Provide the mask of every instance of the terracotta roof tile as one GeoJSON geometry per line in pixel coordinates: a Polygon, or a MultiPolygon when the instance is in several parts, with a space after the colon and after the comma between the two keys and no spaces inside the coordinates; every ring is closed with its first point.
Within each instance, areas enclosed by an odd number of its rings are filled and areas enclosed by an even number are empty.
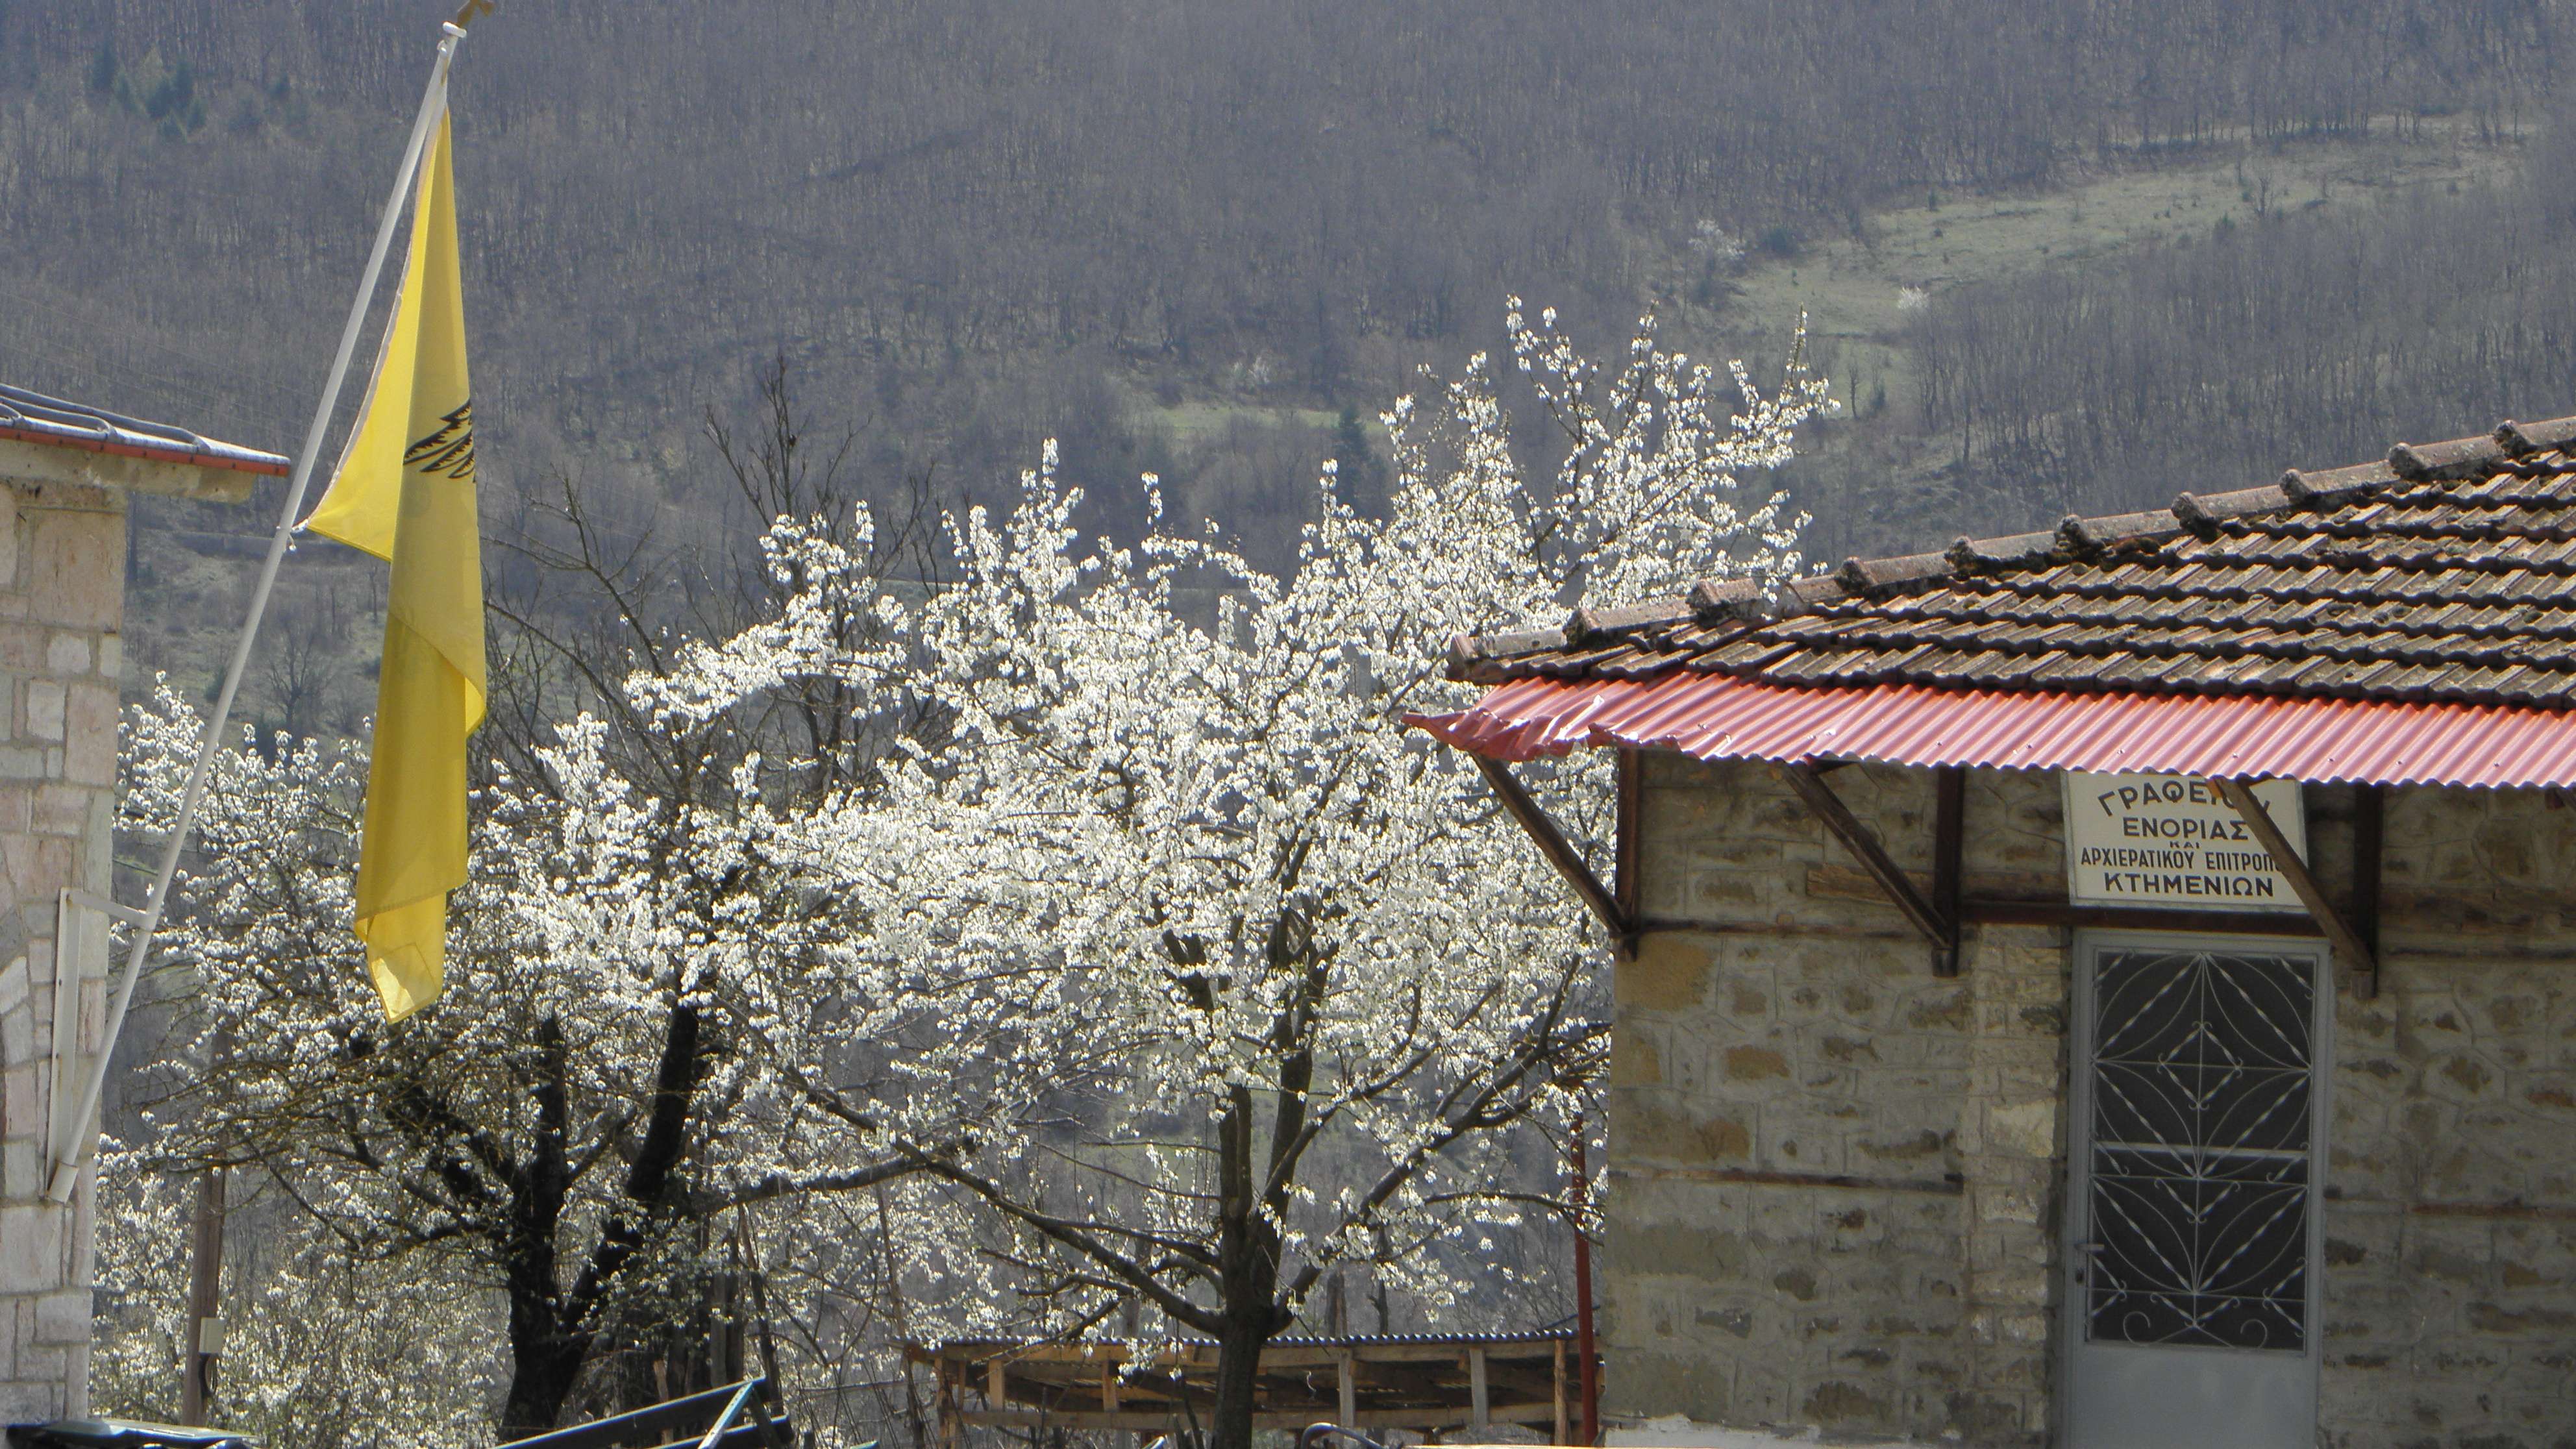
{"type": "Polygon", "coordinates": [[[1953,544],[1942,552],[1846,561],[1835,573],[1797,580],[1766,601],[1745,581],[1704,581],[1682,598],[1578,611],[1566,629],[1460,638],[1450,657],[1453,675],[1492,684],[1529,676],[1643,678],[1677,668],[1796,686],[1903,683],[1948,687],[2249,693],[2576,706],[2576,418],[2500,426],[2492,435],[2394,447],[2385,462],[2285,474],[2279,485],[2179,496],[2171,509],[2064,521],[2055,529],[1953,544]]]}

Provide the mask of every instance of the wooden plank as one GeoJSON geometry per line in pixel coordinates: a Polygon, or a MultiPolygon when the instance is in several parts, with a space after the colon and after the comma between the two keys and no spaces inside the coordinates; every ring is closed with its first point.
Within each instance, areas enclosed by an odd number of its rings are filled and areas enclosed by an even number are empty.
{"type": "MultiPolygon", "coordinates": [[[[1426,1338],[1411,1341],[1373,1342],[1365,1338],[1341,1342],[1274,1341],[1263,1348],[1261,1365],[1264,1375],[1286,1376],[1331,1370],[1347,1357],[1362,1364],[1458,1366],[1473,1338],[1426,1338]]],[[[1085,1352],[1081,1346],[1047,1345],[979,1346],[963,1359],[918,1354],[916,1362],[946,1363],[971,1377],[973,1368],[996,1357],[1006,1359],[1013,1384],[1036,1382],[1091,1388],[1101,1366],[1126,1364],[1130,1356],[1104,1343],[1097,1352],[1085,1352]]],[[[1150,1391],[1157,1382],[1176,1385],[1180,1374],[1213,1371],[1214,1355],[1193,1355],[1187,1360],[1166,1351],[1142,1359],[1145,1366],[1122,1380],[1122,1392],[1131,1396],[1150,1391]]],[[[1518,1342],[1481,1343],[1491,1365],[1515,1365],[1543,1374],[1559,1339],[1549,1335],[1518,1342]]]]}
{"type": "MultiPolygon", "coordinates": [[[[964,1411],[957,1416],[968,1427],[1044,1428],[1074,1430],[1128,1430],[1152,1433],[1167,1432],[1181,1421],[1176,1414],[1129,1412],[1109,1414],[1077,1410],[1010,1409],[964,1411]]],[[[1467,1429],[1470,1411],[1463,1407],[1393,1407],[1358,1409],[1352,1428],[1467,1429]]],[[[1552,1420],[1551,1404],[1511,1402],[1492,1406],[1488,1422],[1544,1426],[1552,1420]]],[[[1314,1422],[1310,1412],[1300,1411],[1260,1411],[1253,1416],[1256,1428],[1296,1430],[1314,1422]]]]}
{"type": "Polygon", "coordinates": [[[1615,943],[1626,939],[1633,933],[1612,892],[1601,883],[1580,854],[1504,763],[1478,755],[1471,756],[1504,807],[1609,931],[1615,943]]]}
{"type": "MultiPolygon", "coordinates": [[[[1492,1341],[1473,1335],[1333,1340],[1277,1339],[1265,1345],[1262,1352],[1265,1367],[1329,1367],[1347,1353],[1368,1361],[1413,1361],[1459,1363],[1462,1351],[1471,1344],[1483,1347],[1493,1360],[1516,1359],[1542,1365],[1569,1334],[1558,1332],[1492,1341]]],[[[996,1357],[1006,1358],[1015,1377],[1037,1372],[1052,1364],[1079,1369],[1078,1380],[1087,1383],[1091,1370],[1103,1362],[1123,1363],[1135,1357],[1156,1368],[1215,1367],[1215,1346],[1199,1344],[1156,1345],[1153,1352],[1137,1356],[1118,1340],[1088,1342],[1032,1343],[959,1342],[932,1351],[913,1346],[906,1355],[919,1363],[945,1362],[972,1367],[996,1357]]]]}
{"type": "Polygon", "coordinates": [[[1636,926],[1641,914],[1642,884],[1642,849],[1641,826],[1643,765],[1640,751],[1622,748],[1616,753],[1613,900],[1619,917],[1628,927],[1618,946],[1622,955],[1633,959],[1638,946],[1636,926]]]}
{"type": "MultiPolygon", "coordinates": [[[[1354,1341],[1351,1351],[1359,1361],[1392,1363],[1429,1362],[1457,1363],[1462,1340],[1427,1339],[1417,1342],[1378,1342],[1363,1339],[1354,1341]]],[[[1543,1364],[1557,1338],[1552,1335],[1548,1338],[1515,1343],[1488,1343],[1481,1346],[1493,1359],[1523,1359],[1543,1364]]]]}
{"type": "Polygon", "coordinates": [[[1960,938],[1966,787],[1966,769],[1958,766],[1942,766],[1934,771],[1935,807],[1934,863],[1930,904],[1948,930],[1948,945],[1935,948],[1934,976],[1957,977],[1961,968],[1960,938]]]}
{"type": "Polygon", "coordinates": [[[1467,1361],[1469,1380],[1469,1425],[1471,1429],[1481,1431],[1489,1427],[1491,1402],[1485,1351],[1482,1347],[1472,1347],[1468,1350],[1467,1361]]]}
{"type": "Polygon", "coordinates": [[[2209,782],[2233,808],[2264,847],[2343,961],[2349,982],[2356,991],[2375,989],[2377,966],[2374,955],[2331,902],[2306,865],[2245,781],[2213,777],[2209,782]]]}
{"type": "Polygon", "coordinates": [[[1781,764],[1779,770],[1830,833],[1836,837],[1878,883],[1887,896],[1936,950],[1952,945],[1956,933],[1888,855],[1874,833],[1850,811],[1811,764],[1781,764]]]}
{"type": "Polygon", "coordinates": [[[1566,1382],[1564,1344],[1560,1341],[1553,1356],[1552,1373],[1552,1400],[1554,1411],[1551,1444],[1568,1445],[1570,1431],[1566,1382]]]}
{"type": "Polygon", "coordinates": [[[2185,931],[2210,934],[2273,935],[2315,938],[2320,932],[2306,915],[2286,913],[2169,910],[2145,907],[2077,905],[2061,900],[1969,898],[1961,901],[1962,920],[1979,924],[2049,926],[2076,928],[2185,931]]]}
{"type": "Polygon", "coordinates": [[[2368,950],[2374,966],[2366,982],[2360,983],[2362,999],[2376,998],[2379,986],[2378,967],[2383,951],[2380,936],[2382,883],[2384,870],[2385,786],[2367,782],[2355,788],[2353,926],[2368,950]]]}
{"type": "Polygon", "coordinates": [[[1906,1178],[1751,1169],[1668,1167],[1657,1166],[1613,1167],[1610,1175],[1623,1180],[1680,1181],[1854,1191],[1955,1196],[1964,1194],[1963,1181],[1955,1177],[1931,1178],[1906,1178]]]}

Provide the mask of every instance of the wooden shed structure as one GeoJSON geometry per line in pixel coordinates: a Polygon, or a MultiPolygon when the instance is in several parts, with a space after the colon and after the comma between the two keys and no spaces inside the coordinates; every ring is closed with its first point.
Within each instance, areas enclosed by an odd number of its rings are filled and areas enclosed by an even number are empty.
{"type": "MultiPolygon", "coordinates": [[[[1293,1430],[1326,1422],[1373,1432],[1409,1430],[1431,1437],[1519,1424],[1566,1445],[1577,1413],[1579,1372],[1572,1331],[1515,1334],[1316,1337],[1283,1336],[1263,1349],[1255,1428],[1293,1430]]],[[[955,1446],[969,1427],[1134,1431],[1143,1436],[1188,1433],[1214,1402],[1218,1346],[1213,1340],[1060,1342],[976,1338],[907,1349],[908,1358],[933,1370],[943,1443],[955,1446]]]]}

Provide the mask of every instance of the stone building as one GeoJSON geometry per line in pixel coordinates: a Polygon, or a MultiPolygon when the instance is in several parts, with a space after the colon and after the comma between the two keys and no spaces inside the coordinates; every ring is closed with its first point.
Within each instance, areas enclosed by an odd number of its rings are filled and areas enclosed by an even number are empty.
{"type": "Polygon", "coordinates": [[[46,1195],[56,1163],[90,1160],[92,1134],[69,1122],[103,1036],[108,971],[106,931],[75,926],[83,947],[57,958],[62,919],[104,920],[69,894],[111,897],[111,828],[116,771],[128,495],[136,491],[231,502],[247,499],[258,477],[288,472],[286,459],[12,388],[0,387],[0,1426],[84,1414],[91,1315],[94,1168],[82,1167],[68,1204],[46,1195]]]}
{"type": "Polygon", "coordinates": [[[1524,824],[1549,830],[1509,766],[1577,747],[1619,750],[1618,871],[1606,886],[1569,850],[1554,853],[1622,947],[1616,969],[1605,1293],[1606,1409],[1674,1444],[1728,1425],[1981,1445],[2576,1446],[2576,614],[2576,418],[2391,453],[2391,459],[1905,558],[1852,562],[1765,599],[1743,584],[1703,583],[1686,598],[1578,613],[1566,630],[1460,639],[1452,671],[1495,688],[1433,731],[1478,755],[1524,824]]]}

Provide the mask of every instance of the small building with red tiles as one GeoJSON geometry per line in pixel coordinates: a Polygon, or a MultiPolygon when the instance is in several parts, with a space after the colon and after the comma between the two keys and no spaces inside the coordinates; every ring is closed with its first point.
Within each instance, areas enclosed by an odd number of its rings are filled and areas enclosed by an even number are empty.
{"type": "Polygon", "coordinates": [[[1511,769],[1571,749],[1618,752],[1616,867],[1597,873],[1559,841],[1558,861],[1617,942],[1605,1281],[1605,1409],[1636,1443],[1721,1442],[1730,1427],[1981,1445],[2536,1448],[2576,1444],[2576,699],[2576,418],[2428,446],[2242,491],[2182,494],[2171,507],[1844,566],[1771,595],[1721,580],[1664,601],[1594,601],[1561,630],[1460,638],[1452,673],[1490,687],[1473,708],[1422,724],[1479,757],[1524,825],[1551,832],[1511,769]]]}

